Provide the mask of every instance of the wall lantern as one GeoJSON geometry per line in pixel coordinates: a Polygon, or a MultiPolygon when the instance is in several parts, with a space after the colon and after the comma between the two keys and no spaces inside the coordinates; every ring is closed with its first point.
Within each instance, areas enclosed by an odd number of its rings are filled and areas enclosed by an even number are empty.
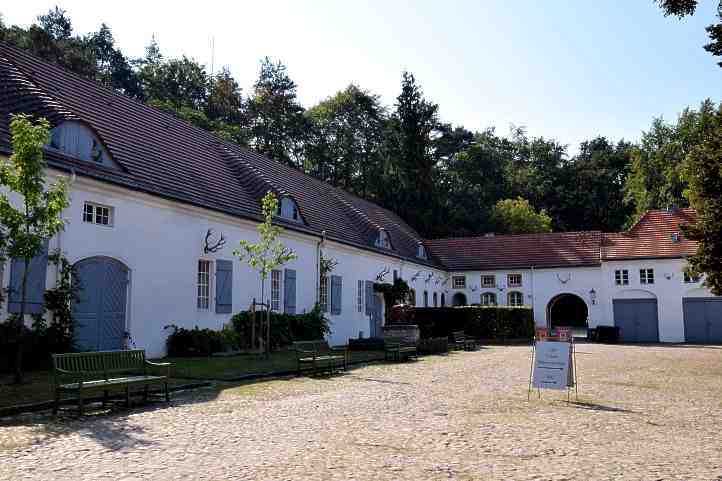
{"type": "Polygon", "coordinates": [[[597,304],[596,303],[596,299],[597,295],[596,290],[592,288],[589,292],[590,298],[593,305],[597,304]]]}

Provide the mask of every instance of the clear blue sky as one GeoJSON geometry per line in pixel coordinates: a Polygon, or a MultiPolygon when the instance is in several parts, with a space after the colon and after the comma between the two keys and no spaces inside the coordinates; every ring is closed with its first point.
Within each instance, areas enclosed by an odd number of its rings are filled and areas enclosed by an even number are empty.
{"type": "MultiPolygon", "coordinates": [[[[259,59],[266,55],[283,61],[299,87],[300,101],[308,107],[352,82],[381,95],[385,104],[391,105],[398,93],[401,72],[406,69],[417,75],[427,97],[440,105],[441,119],[474,130],[492,126],[505,135],[511,124],[525,126],[531,135],[555,138],[576,152],[579,141],[599,135],[636,140],[657,115],[673,120],[685,106],[696,106],[706,97],[721,101],[722,69],[702,47],[706,40],[704,27],[713,21],[718,0],[701,0],[696,16],[686,19],[666,18],[652,0],[486,1],[355,1],[303,1],[224,2],[212,0],[188,2],[132,1],[96,2],[65,0],[59,5],[67,10],[77,33],[94,32],[103,21],[110,26],[120,48],[129,56],[140,57],[154,33],[165,56],[188,54],[210,67],[211,38],[215,37],[215,67],[228,66],[247,94],[257,74],[259,59]]],[[[27,0],[0,7],[5,23],[26,25],[55,5],[56,1],[27,0]]]]}

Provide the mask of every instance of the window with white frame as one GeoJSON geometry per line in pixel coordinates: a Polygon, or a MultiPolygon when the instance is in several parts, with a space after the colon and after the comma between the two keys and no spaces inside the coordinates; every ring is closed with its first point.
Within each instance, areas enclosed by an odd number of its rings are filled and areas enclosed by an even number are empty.
{"type": "Polygon", "coordinates": [[[358,280],[357,287],[357,311],[361,313],[364,311],[364,292],[365,294],[364,281],[362,280],[358,280]]]}
{"type": "Polygon", "coordinates": [[[654,284],[654,270],[651,268],[648,268],[644,269],[640,269],[640,284],[654,284]]]}
{"type": "Polygon", "coordinates": [[[687,271],[683,271],[684,281],[686,283],[698,283],[700,279],[700,275],[692,275],[688,272],[687,271]]]}
{"type": "Polygon", "coordinates": [[[485,306],[493,306],[497,305],[497,298],[495,293],[491,292],[485,292],[481,294],[481,304],[485,306]]]}
{"type": "Polygon", "coordinates": [[[627,269],[618,269],[620,270],[615,270],[615,284],[618,285],[628,285],[629,283],[629,273],[627,269]]]}
{"type": "Polygon", "coordinates": [[[281,307],[281,270],[271,270],[271,309],[274,311],[280,311],[281,307]]]}
{"type": "Polygon", "coordinates": [[[465,289],[466,287],[466,281],[465,276],[453,276],[452,281],[452,285],[454,289],[465,289]]]}
{"type": "Polygon", "coordinates": [[[211,268],[212,262],[208,260],[198,260],[197,281],[197,309],[207,310],[210,308],[211,290],[211,268]]]}
{"type": "Polygon", "coordinates": [[[522,275],[520,274],[508,274],[507,279],[507,283],[508,287],[521,287],[522,285],[522,275]]]}
{"type": "Polygon", "coordinates": [[[523,297],[523,293],[516,291],[512,291],[508,293],[507,298],[507,304],[510,306],[523,306],[524,302],[523,297]]]}
{"type": "Polygon", "coordinates": [[[84,222],[108,226],[113,226],[113,208],[111,207],[89,202],[84,202],[83,219],[84,222]]]}
{"type": "Polygon", "coordinates": [[[328,312],[328,277],[323,276],[320,278],[319,293],[319,301],[320,307],[322,312],[328,312]]]}
{"type": "Polygon", "coordinates": [[[491,288],[496,287],[495,275],[482,275],[481,277],[481,281],[482,287],[487,288],[491,288]]]}

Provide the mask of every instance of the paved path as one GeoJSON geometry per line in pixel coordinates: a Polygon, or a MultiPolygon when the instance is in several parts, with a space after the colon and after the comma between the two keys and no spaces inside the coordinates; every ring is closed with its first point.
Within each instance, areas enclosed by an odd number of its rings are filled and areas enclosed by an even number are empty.
{"type": "Polygon", "coordinates": [[[523,347],[488,348],[477,352],[423,358],[419,363],[369,366],[331,379],[289,379],[178,396],[171,407],[158,406],[122,413],[49,423],[43,418],[31,418],[24,424],[0,424],[0,480],[116,480],[120,479],[185,480],[314,480],[565,479],[624,480],[645,479],[717,480],[722,474],[722,348],[606,346],[580,345],[578,358],[581,384],[580,403],[567,405],[561,393],[545,392],[541,400],[526,401],[530,349],[523,347]]]}

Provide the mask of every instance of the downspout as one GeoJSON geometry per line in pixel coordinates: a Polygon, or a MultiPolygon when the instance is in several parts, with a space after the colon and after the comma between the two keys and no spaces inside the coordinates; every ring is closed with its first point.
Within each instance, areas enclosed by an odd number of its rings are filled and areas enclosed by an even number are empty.
{"type": "MultiPolygon", "coordinates": [[[[71,197],[72,187],[76,179],[76,173],[74,168],[71,168],[71,175],[70,179],[68,183],[68,197],[71,197]]],[[[60,282],[61,274],[61,263],[57,262],[55,266],[55,287],[57,288],[60,282]]],[[[60,230],[57,235],[57,250],[61,257],[63,256],[62,243],[62,238],[63,230],[60,230]]],[[[61,213],[61,218],[62,220],[65,209],[61,213]]]]}
{"type": "Polygon", "coordinates": [[[320,283],[321,261],[321,249],[325,242],[326,238],[326,232],[324,229],[321,233],[321,239],[317,242],[316,257],[316,277],[315,281],[316,293],[316,304],[320,304],[320,283]]]}
{"type": "MultiPolygon", "coordinates": [[[[534,267],[532,264],[531,269],[531,296],[532,314],[534,318],[534,305],[535,301],[534,290],[534,267]]],[[[534,320],[535,321],[534,323],[536,327],[536,320],[534,320]]]]}

